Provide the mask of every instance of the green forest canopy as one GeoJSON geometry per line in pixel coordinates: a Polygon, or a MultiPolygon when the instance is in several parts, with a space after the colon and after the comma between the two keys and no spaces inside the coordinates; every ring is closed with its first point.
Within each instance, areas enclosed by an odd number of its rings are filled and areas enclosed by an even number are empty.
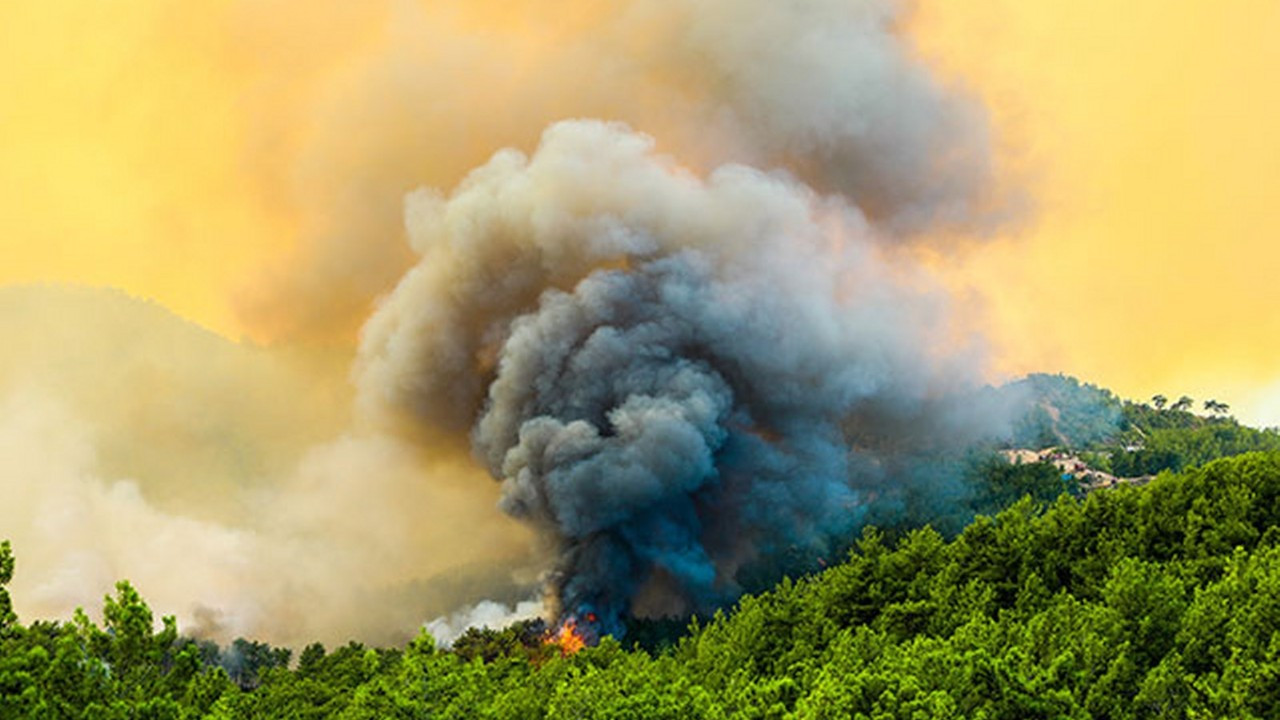
{"type": "MultiPolygon", "coordinates": [[[[734,609],[694,625],[674,644],[662,650],[629,649],[612,638],[567,658],[522,627],[474,633],[453,651],[440,651],[425,632],[403,649],[307,647],[291,669],[287,652],[250,642],[220,650],[180,636],[170,620],[155,632],[150,609],[126,582],[107,600],[101,629],[80,613],[72,622],[23,625],[6,614],[0,634],[0,717],[188,718],[300,717],[716,718],[720,717],[1009,718],[1280,717],[1280,453],[1252,453],[1154,479],[1153,483],[1038,503],[1026,497],[993,517],[980,516],[951,541],[926,527],[890,540],[874,529],[865,530],[844,563],[740,601],[734,609]]],[[[0,581],[8,581],[11,555],[4,547],[0,581]]]]}

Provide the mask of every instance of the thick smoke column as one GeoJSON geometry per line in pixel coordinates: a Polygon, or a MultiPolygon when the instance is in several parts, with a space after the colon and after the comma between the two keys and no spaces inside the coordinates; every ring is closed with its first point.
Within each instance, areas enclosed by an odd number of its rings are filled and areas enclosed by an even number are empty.
{"type": "MultiPolygon", "coordinates": [[[[981,110],[923,65],[902,32],[911,4],[892,0],[522,0],[314,2],[213,3],[176,17],[164,3],[132,3],[110,34],[73,2],[39,4],[48,35],[85,51],[47,105],[65,119],[119,106],[110,122],[65,125],[44,168],[47,226],[21,243],[136,226],[104,265],[125,268],[130,250],[183,247],[215,236],[228,268],[270,246],[286,253],[234,298],[253,337],[305,341],[297,347],[253,347],[218,338],[129,298],[12,288],[0,298],[0,330],[15,339],[0,350],[0,529],[23,559],[13,592],[23,617],[65,617],[126,578],[181,625],[227,641],[237,633],[277,642],[397,642],[422,618],[444,613],[450,627],[500,615],[546,568],[562,613],[596,610],[610,630],[620,613],[659,614],[709,607],[807,557],[859,522],[946,494],[912,460],[929,443],[958,444],[994,417],[955,395],[975,373],[948,320],[946,296],[932,290],[910,259],[935,229],[977,231],[1003,216],[981,110]],[[99,144],[114,139],[134,202],[70,203],[65,189],[103,178],[99,144]],[[378,296],[386,299],[365,327],[357,375],[361,414],[349,423],[344,352],[378,296]],[[532,554],[528,530],[492,509],[501,504],[546,539],[553,559],[532,554]],[[403,194],[419,185],[456,190],[413,192],[400,233],[403,194]],[[177,119],[178,134],[154,133],[155,119],[177,119]],[[449,614],[481,597],[500,602],[449,614]]],[[[13,137],[45,136],[44,114],[32,113],[13,137]]]]}
{"type": "Polygon", "coordinates": [[[796,551],[821,554],[830,540],[855,526],[885,477],[877,448],[851,435],[850,428],[942,425],[933,412],[970,373],[944,348],[941,306],[875,233],[858,209],[837,198],[821,196],[787,175],[728,164],[703,180],[653,150],[653,140],[620,125],[577,120],[551,126],[532,158],[506,150],[471,175],[448,200],[423,192],[410,200],[407,225],[421,259],[366,327],[361,370],[362,402],[369,411],[397,408],[443,432],[469,429],[475,450],[503,485],[502,508],[538,528],[557,552],[550,587],[562,613],[598,616],[605,632],[619,632],[622,614],[705,610],[737,595],[737,569],[796,551]]]}
{"type": "Polygon", "coordinates": [[[792,545],[813,545],[857,519],[838,422],[862,390],[830,364],[833,345],[803,305],[813,300],[772,294],[768,274],[722,279],[705,255],[689,251],[645,262],[632,272],[596,271],[569,293],[548,291],[536,312],[518,319],[505,346],[489,405],[476,430],[476,441],[492,469],[503,477],[505,510],[549,529],[562,546],[557,591],[568,609],[580,616],[595,610],[604,618],[617,618],[643,581],[660,578],[693,607],[706,608],[723,599],[734,581],[725,566],[742,548],[765,553],[792,545]],[[773,357],[779,347],[791,347],[790,357],[773,357]],[[734,299],[754,296],[761,300],[747,304],[734,299]]]}

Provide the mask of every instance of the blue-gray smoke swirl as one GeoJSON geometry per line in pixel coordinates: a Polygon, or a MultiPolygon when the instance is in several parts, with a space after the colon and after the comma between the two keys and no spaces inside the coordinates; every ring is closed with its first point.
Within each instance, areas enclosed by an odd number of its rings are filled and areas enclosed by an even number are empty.
{"type": "Polygon", "coordinates": [[[653,150],[652,140],[621,125],[576,120],[551,126],[535,155],[501,152],[447,198],[424,192],[412,197],[407,216],[411,239],[422,257],[366,327],[360,372],[362,404],[371,414],[401,418],[449,437],[468,434],[476,454],[503,485],[503,510],[537,527],[555,551],[548,586],[562,613],[598,617],[599,630],[617,633],[623,616],[707,610],[741,594],[740,572],[747,566],[782,565],[788,555],[820,557],[873,509],[901,501],[904,491],[936,495],[936,477],[903,471],[901,457],[924,444],[944,444],[984,433],[997,419],[959,397],[978,377],[974,356],[951,333],[946,298],[845,199],[819,195],[788,175],[729,165],[700,178],[653,150]]]}
{"type": "Polygon", "coordinates": [[[732,558],[746,548],[758,556],[801,545],[821,553],[827,540],[858,522],[857,494],[848,483],[847,449],[839,427],[857,393],[841,386],[849,380],[804,352],[794,353],[792,367],[778,368],[779,344],[813,348],[815,326],[784,323],[800,314],[788,298],[742,280],[727,283],[699,253],[687,251],[641,263],[633,271],[598,270],[569,291],[544,293],[537,310],[514,321],[486,409],[473,437],[495,475],[505,478],[504,510],[545,528],[560,539],[559,596],[566,609],[582,617],[590,611],[612,623],[628,610],[635,592],[657,572],[666,578],[685,606],[703,611],[733,597],[732,558]],[[732,301],[754,295],[751,303],[732,301]]]}

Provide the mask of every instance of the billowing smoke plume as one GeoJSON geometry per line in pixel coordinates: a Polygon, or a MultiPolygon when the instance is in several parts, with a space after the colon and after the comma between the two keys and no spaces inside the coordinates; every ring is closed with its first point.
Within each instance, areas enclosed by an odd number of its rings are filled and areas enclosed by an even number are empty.
{"type": "Polygon", "coordinates": [[[654,151],[652,140],[621,125],[575,120],[551,126],[532,157],[506,150],[472,174],[447,200],[425,192],[410,199],[408,229],[421,259],[366,327],[360,389],[365,409],[398,408],[441,432],[470,431],[476,453],[503,485],[502,509],[541,530],[558,552],[550,584],[562,612],[600,617],[605,632],[618,632],[624,613],[707,610],[739,594],[738,568],[796,551],[823,554],[831,540],[851,531],[882,487],[883,439],[857,429],[918,426],[897,438],[896,453],[920,430],[945,426],[941,409],[972,375],[949,348],[941,297],[928,292],[856,207],[837,197],[819,195],[787,174],[727,164],[703,179],[654,151]]]}
{"type": "MultiPolygon", "coordinates": [[[[887,502],[918,476],[901,471],[901,457],[925,442],[944,444],[988,430],[981,412],[959,423],[962,388],[976,377],[947,325],[945,306],[893,241],[939,225],[982,223],[991,209],[983,125],[968,104],[941,90],[893,31],[900,7],[890,2],[731,3],[654,0],[629,3],[592,38],[620,48],[605,64],[582,63],[594,110],[651,128],[682,152],[680,160],[657,152],[652,137],[620,124],[585,120],[554,123],[531,156],[507,149],[470,174],[447,199],[426,189],[409,197],[405,223],[418,261],[365,327],[359,374],[361,409],[394,422],[406,416],[436,437],[469,433],[475,454],[502,483],[502,509],[539,530],[557,556],[547,585],[562,614],[599,618],[600,630],[619,633],[623,616],[707,610],[741,593],[739,571],[752,564],[777,565],[786,554],[823,555],[832,539],[848,535],[875,501],[887,502]],[[664,113],[593,90],[621,76],[636,98],[664,98],[664,113]]],[[[583,41],[554,63],[600,52],[604,46],[583,41]]]]}
{"type": "MultiPolygon", "coordinates": [[[[964,394],[979,374],[980,356],[950,320],[947,298],[911,260],[934,229],[982,230],[1004,216],[981,112],[919,63],[901,29],[907,4],[888,0],[626,0],[279,2],[193,7],[169,39],[170,9],[139,10],[138,24],[222,73],[236,94],[227,127],[206,139],[246,168],[244,177],[208,183],[214,197],[251,185],[257,234],[240,244],[292,241],[294,251],[239,298],[246,328],[260,338],[349,342],[379,295],[386,297],[364,327],[356,370],[358,417],[349,423],[327,359],[300,370],[273,351],[158,329],[75,309],[81,328],[36,321],[3,333],[23,340],[0,349],[0,536],[13,538],[20,563],[13,594],[23,616],[65,616],[76,605],[94,606],[115,579],[131,578],[158,609],[223,640],[240,633],[277,642],[392,638],[426,617],[494,618],[500,606],[451,617],[457,605],[486,597],[509,605],[526,597],[539,569],[561,613],[596,614],[611,632],[625,613],[658,615],[704,609],[734,596],[754,568],[771,577],[789,556],[818,556],[865,518],[900,509],[912,493],[946,501],[937,477],[911,462],[925,448],[960,444],[990,429],[1000,416],[964,394]],[[495,503],[534,529],[544,548],[493,508],[495,503]]],[[[140,70],[139,86],[206,88],[205,74],[171,76],[163,54],[142,65],[126,54],[117,65],[140,70]]],[[[182,207],[167,209],[192,225],[215,221],[182,207]]],[[[0,308],[0,330],[31,313],[0,308]]],[[[42,300],[55,320],[74,315],[42,300]]],[[[143,54],[150,42],[119,43],[143,54]]]]}

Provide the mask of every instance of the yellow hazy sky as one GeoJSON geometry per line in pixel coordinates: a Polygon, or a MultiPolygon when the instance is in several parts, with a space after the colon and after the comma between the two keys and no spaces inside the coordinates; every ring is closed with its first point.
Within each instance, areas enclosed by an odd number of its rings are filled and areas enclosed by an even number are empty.
{"type": "Polygon", "coordinates": [[[0,151],[0,282],[60,281],[115,286],[159,301],[187,316],[225,332],[235,332],[224,296],[235,277],[258,259],[258,246],[271,240],[262,214],[240,186],[235,148],[242,132],[235,109],[237,82],[225,72],[211,33],[167,28],[162,5],[150,3],[13,2],[0,9],[0,151]]]}
{"type": "Polygon", "coordinates": [[[1161,394],[1228,401],[1245,420],[1280,425],[1280,179],[1280,42],[1280,2],[1233,0],[1217,3],[1156,1],[1043,3],[996,0],[974,13],[972,3],[923,3],[916,29],[925,52],[980,93],[1025,172],[1034,207],[1028,225],[977,251],[959,274],[985,294],[1007,369],[1062,369],[1136,399],[1161,394]]]}
{"type": "MultiPolygon", "coordinates": [[[[1031,208],[1024,222],[946,262],[948,277],[985,307],[1002,371],[1063,370],[1137,399],[1160,393],[1226,400],[1244,420],[1280,425],[1280,189],[1280,82],[1280,3],[1263,0],[1196,2],[1080,0],[1052,3],[1006,0],[966,3],[923,1],[909,28],[924,56],[986,103],[1002,148],[1002,165],[1025,183],[1031,208]]],[[[326,88],[385,27],[379,13],[341,2],[204,4],[151,0],[87,3],[77,0],[5,2],[0,14],[0,283],[65,282],[118,287],[148,298],[232,338],[254,333],[241,312],[245,294],[294,243],[317,209],[297,199],[316,130],[326,88]]],[[[325,137],[326,159],[334,159],[333,137],[325,137]]],[[[348,153],[365,147],[353,135],[348,153]]]]}

